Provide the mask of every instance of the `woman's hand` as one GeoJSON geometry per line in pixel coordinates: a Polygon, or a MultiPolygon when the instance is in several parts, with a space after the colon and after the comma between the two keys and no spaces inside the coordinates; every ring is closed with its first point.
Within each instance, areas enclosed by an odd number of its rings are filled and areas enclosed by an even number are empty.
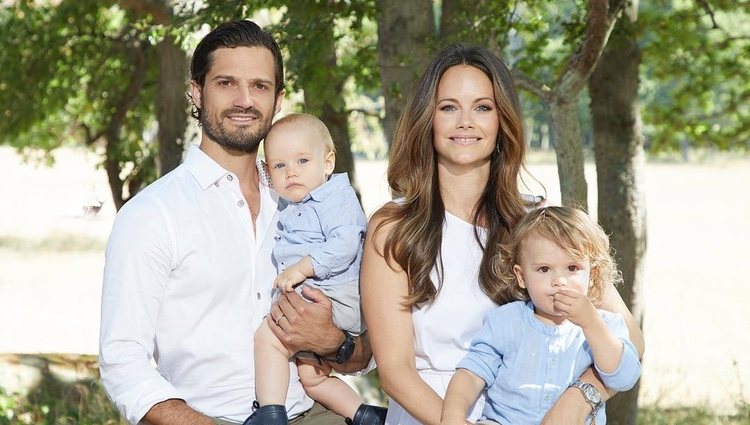
{"type": "Polygon", "coordinates": [[[591,412],[591,406],[586,402],[581,393],[577,388],[568,388],[561,395],[551,409],[547,412],[540,425],[583,425],[591,412]]]}

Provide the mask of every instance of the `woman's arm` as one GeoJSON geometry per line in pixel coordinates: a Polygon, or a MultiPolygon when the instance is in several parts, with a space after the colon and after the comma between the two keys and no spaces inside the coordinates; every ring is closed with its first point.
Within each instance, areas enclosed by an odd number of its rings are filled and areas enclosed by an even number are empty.
{"type": "MultiPolygon", "coordinates": [[[[580,390],[576,388],[568,388],[563,393],[552,408],[547,412],[541,425],[566,424],[578,423],[583,424],[591,411],[591,407],[585,400],[580,390]]],[[[629,332],[630,339],[638,352],[639,357],[642,357],[645,347],[642,330],[612,283],[603,290],[601,309],[622,314],[629,332]]],[[[601,395],[602,401],[606,401],[617,393],[606,388],[600,378],[590,367],[581,375],[580,379],[595,386],[601,395]]]]}
{"type": "Polygon", "coordinates": [[[377,213],[371,218],[366,239],[360,277],[362,306],[372,348],[378,368],[381,384],[385,392],[408,411],[415,418],[421,423],[429,425],[439,425],[442,407],[442,399],[421,378],[417,373],[415,362],[413,326],[410,308],[402,306],[403,301],[408,294],[407,277],[404,271],[391,268],[382,255],[385,240],[392,227],[386,226],[375,232],[382,220],[377,213]]]}

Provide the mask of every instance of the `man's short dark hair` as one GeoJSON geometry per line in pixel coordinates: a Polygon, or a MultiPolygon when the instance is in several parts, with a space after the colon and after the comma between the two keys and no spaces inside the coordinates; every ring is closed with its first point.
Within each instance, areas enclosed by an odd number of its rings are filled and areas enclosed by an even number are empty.
{"type": "MultiPolygon", "coordinates": [[[[212,64],[213,58],[211,53],[220,48],[251,47],[263,47],[268,49],[274,57],[275,73],[275,91],[277,95],[284,89],[284,76],[283,63],[280,48],[272,36],[250,20],[237,20],[223,23],[210,32],[200,41],[193,54],[190,70],[192,80],[196,82],[200,87],[204,86],[206,76],[212,64]]],[[[194,110],[193,114],[197,119],[201,110],[194,110]]]]}

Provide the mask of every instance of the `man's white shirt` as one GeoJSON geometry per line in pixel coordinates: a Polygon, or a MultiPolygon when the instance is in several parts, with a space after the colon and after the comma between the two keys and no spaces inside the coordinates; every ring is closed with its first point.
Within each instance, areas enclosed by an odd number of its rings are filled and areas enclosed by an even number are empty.
{"type": "MultiPolygon", "coordinates": [[[[169,399],[183,399],[193,408],[209,416],[241,422],[250,414],[255,394],[254,349],[253,334],[270,309],[272,282],[277,273],[270,257],[276,232],[278,195],[265,184],[260,185],[261,205],[254,232],[251,216],[236,176],[221,167],[197,147],[192,145],[183,164],[145,189],[126,204],[117,215],[107,246],[104,276],[99,361],[104,386],[117,407],[131,423],[138,423],[154,404],[169,399]]],[[[305,395],[294,367],[290,362],[290,385],[286,406],[291,418],[312,407],[312,400],[305,395]]]]}

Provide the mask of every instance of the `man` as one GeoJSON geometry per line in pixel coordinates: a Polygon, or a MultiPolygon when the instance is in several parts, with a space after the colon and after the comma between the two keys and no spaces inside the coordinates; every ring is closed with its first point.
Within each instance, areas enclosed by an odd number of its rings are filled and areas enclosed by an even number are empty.
{"type": "MultiPolygon", "coordinates": [[[[251,414],[255,393],[255,372],[253,366],[253,333],[265,317],[274,334],[290,348],[316,353],[342,373],[363,369],[372,355],[366,337],[352,339],[333,326],[330,301],[319,291],[306,287],[304,294],[312,303],[291,292],[272,307],[271,288],[276,273],[271,257],[277,219],[278,196],[268,185],[257,160],[258,148],[283,100],[283,66],[279,47],[270,35],[248,20],[221,24],[198,44],[192,60],[190,94],[202,131],[200,147],[192,146],[183,164],[148,187],[126,204],[118,214],[107,246],[103,288],[100,345],[100,369],[106,392],[129,422],[159,425],[178,424],[240,424],[251,414]]],[[[312,402],[301,388],[294,363],[290,363],[290,382],[286,408],[291,423],[299,425],[318,424],[344,424],[344,420],[312,402]]]]}

